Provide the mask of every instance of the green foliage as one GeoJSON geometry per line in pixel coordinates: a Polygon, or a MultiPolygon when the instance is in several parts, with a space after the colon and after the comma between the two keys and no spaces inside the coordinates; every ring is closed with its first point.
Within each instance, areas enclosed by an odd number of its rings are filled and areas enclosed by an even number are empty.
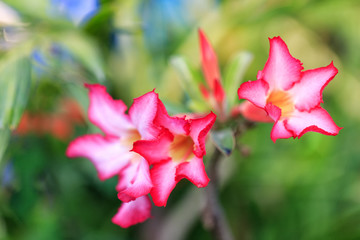
{"type": "Polygon", "coordinates": [[[189,65],[183,57],[177,56],[173,56],[170,60],[172,65],[179,74],[180,83],[185,93],[189,96],[189,100],[188,105],[191,110],[195,112],[206,112],[209,108],[201,93],[199,88],[200,84],[204,84],[201,78],[201,75],[196,74],[195,72],[189,65]]]}
{"type": "Polygon", "coordinates": [[[95,43],[88,37],[75,31],[69,32],[63,32],[55,36],[54,40],[64,46],[86,69],[92,73],[96,80],[100,82],[104,82],[105,78],[104,72],[104,68],[100,52],[95,43]]]}
{"type": "Polygon", "coordinates": [[[28,57],[21,57],[16,59],[3,59],[4,62],[0,68],[0,112],[0,117],[2,124],[2,128],[8,127],[12,128],[12,129],[16,127],[25,108],[29,96],[31,84],[30,63],[28,57]]]}
{"type": "Polygon", "coordinates": [[[250,64],[253,59],[253,55],[249,52],[240,52],[232,59],[230,63],[227,64],[224,75],[224,89],[226,93],[228,103],[230,107],[233,107],[237,101],[237,92],[233,90],[238,88],[238,87],[244,79],[245,74],[250,64]]]}

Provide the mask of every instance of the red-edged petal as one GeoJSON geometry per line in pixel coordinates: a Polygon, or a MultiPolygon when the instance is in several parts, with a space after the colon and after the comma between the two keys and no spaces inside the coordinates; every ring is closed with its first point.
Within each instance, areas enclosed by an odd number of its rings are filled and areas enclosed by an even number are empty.
{"type": "Polygon", "coordinates": [[[300,79],[301,71],[303,69],[302,64],[298,59],[292,57],[285,42],[279,37],[273,37],[275,38],[269,39],[270,43],[270,50],[269,57],[267,61],[263,70],[258,73],[257,79],[262,79],[266,81],[269,85],[270,89],[288,90],[292,85],[300,79]]]}
{"type": "Polygon", "coordinates": [[[90,100],[88,112],[89,119],[93,124],[97,126],[105,133],[109,135],[117,136],[121,136],[123,132],[134,128],[134,127],[130,120],[129,116],[126,115],[125,112],[127,108],[125,104],[120,100],[115,100],[106,92],[106,88],[104,86],[97,84],[84,84],[89,90],[89,96],[90,100]]]}
{"type": "Polygon", "coordinates": [[[182,178],[186,178],[199,188],[206,187],[209,181],[209,179],[206,173],[204,164],[202,158],[197,158],[199,157],[193,156],[195,157],[186,162],[179,164],[176,171],[176,181],[180,181],[182,178]]]}
{"type": "Polygon", "coordinates": [[[118,198],[123,201],[126,202],[133,200],[141,196],[145,195],[149,193],[152,187],[152,182],[150,178],[149,165],[146,160],[139,156],[141,158],[135,162],[130,163],[127,167],[122,170],[119,176],[119,181],[116,187],[117,192],[118,190],[118,198]]]}
{"type": "Polygon", "coordinates": [[[199,37],[200,47],[202,59],[202,66],[205,77],[205,78],[210,89],[213,90],[215,89],[215,80],[220,81],[220,73],[219,69],[216,55],[211,45],[207,39],[205,35],[201,29],[199,29],[199,37]]]}
{"type": "Polygon", "coordinates": [[[116,175],[129,163],[129,159],[131,159],[135,153],[129,152],[129,150],[121,146],[120,141],[118,137],[103,136],[99,134],[93,134],[91,135],[86,135],[79,137],[70,143],[67,149],[66,153],[67,157],[83,157],[87,158],[94,164],[96,169],[97,169],[98,175],[101,180],[104,180],[116,175]]]}
{"type": "Polygon", "coordinates": [[[250,102],[248,101],[246,101],[236,106],[232,109],[231,114],[234,118],[235,117],[239,114],[242,114],[246,119],[257,122],[273,122],[273,119],[269,117],[269,116],[265,110],[256,106],[250,102]]]}
{"type": "Polygon", "coordinates": [[[276,121],[271,131],[271,135],[270,135],[273,142],[275,143],[277,139],[281,139],[286,138],[295,137],[292,132],[289,131],[285,126],[284,120],[276,121]]]}
{"type": "Polygon", "coordinates": [[[291,132],[285,127],[283,118],[282,120],[281,117],[281,109],[276,106],[269,103],[270,104],[267,104],[265,109],[266,111],[269,115],[275,122],[270,135],[273,142],[275,143],[277,139],[282,138],[288,138],[293,136],[292,132],[291,132]]]}
{"type": "Polygon", "coordinates": [[[163,103],[159,100],[158,105],[158,109],[156,117],[154,121],[157,124],[166,128],[173,134],[184,134],[182,135],[188,134],[188,125],[187,127],[188,122],[185,119],[185,117],[171,117],[169,116],[165,107],[163,103]]]}
{"type": "Polygon", "coordinates": [[[175,178],[176,174],[176,169],[178,164],[170,160],[168,161],[164,161],[160,163],[154,165],[150,172],[151,178],[153,183],[153,187],[150,192],[154,203],[157,206],[166,206],[167,200],[171,192],[175,187],[178,181],[177,182],[175,178]]]}
{"type": "Polygon", "coordinates": [[[206,116],[202,118],[196,119],[189,119],[190,127],[190,135],[194,142],[194,154],[198,157],[203,157],[206,153],[205,145],[206,137],[208,133],[212,127],[215,122],[216,118],[215,114],[211,112],[211,113],[206,116]]]}
{"type": "Polygon", "coordinates": [[[327,111],[321,107],[313,108],[310,112],[305,111],[301,112],[302,111],[295,111],[291,118],[286,121],[286,128],[295,133],[293,134],[299,138],[306,132],[311,131],[318,132],[327,135],[337,135],[341,128],[336,125],[331,117],[327,111]]]}
{"type": "Polygon", "coordinates": [[[153,122],[157,112],[158,103],[159,101],[158,94],[153,91],[151,91],[137,98],[135,98],[133,103],[129,110],[129,115],[133,124],[134,124],[136,128],[139,132],[143,140],[144,139],[152,139],[158,135],[159,129],[155,126],[153,122]]]}
{"type": "Polygon", "coordinates": [[[303,73],[300,81],[295,84],[289,91],[293,97],[296,108],[300,111],[307,111],[315,107],[319,106],[322,101],[322,94],[323,90],[328,83],[333,79],[338,72],[337,68],[332,63],[326,67],[319,68],[305,71],[303,73]]]}
{"type": "Polygon", "coordinates": [[[133,225],[143,222],[149,218],[151,217],[151,202],[148,196],[143,196],[134,200],[134,201],[123,203],[122,204],[119,209],[115,216],[112,218],[112,222],[122,227],[123,228],[127,228],[133,225]]]}
{"type": "Polygon", "coordinates": [[[265,108],[265,110],[268,114],[270,118],[272,118],[275,122],[279,120],[281,116],[281,109],[278,107],[270,103],[268,103],[265,108]]]}
{"type": "Polygon", "coordinates": [[[251,102],[258,107],[263,108],[265,107],[266,103],[269,86],[265,81],[261,80],[257,80],[255,81],[251,81],[245,82],[241,84],[238,90],[238,95],[240,99],[245,99],[251,102]]]}
{"type": "Polygon", "coordinates": [[[155,164],[160,162],[164,160],[168,160],[170,159],[169,152],[169,148],[174,138],[174,137],[168,130],[164,129],[162,133],[156,139],[152,140],[141,140],[137,141],[134,143],[132,151],[133,151],[139,154],[145,158],[149,163],[150,164],[155,164]]]}

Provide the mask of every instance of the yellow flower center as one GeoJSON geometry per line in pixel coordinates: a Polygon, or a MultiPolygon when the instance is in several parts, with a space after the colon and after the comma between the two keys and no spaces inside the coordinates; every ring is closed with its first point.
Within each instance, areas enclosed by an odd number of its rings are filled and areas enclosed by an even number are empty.
{"type": "Polygon", "coordinates": [[[173,141],[170,146],[170,156],[174,162],[180,163],[183,162],[190,160],[194,155],[193,153],[193,149],[194,143],[190,136],[180,135],[176,135],[173,141]]]}
{"type": "MultiPolygon", "coordinates": [[[[128,148],[129,152],[133,147],[133,143],[141,139],[141,136],[137,129],[132,129],[128,131],[127,130],[127,134],[121,137],[120,140],[120,144],[125,147],[128,148]]],[[[141,157],[140,155],[134,152],[131,154],[133,155],[130,160],[133,163],[140,161],[141,157]]]]}
{"type": "Polygon", "coordinates": [[[129,147],[129,151],[132,147],[134,142],[141,139],[141,136],[137,129],[132,129],[127,131],[127,134],[124,134],[120,139],[120,141],[121,145],[129,147]]]}
{"type": "Polygon", "coordinates": [[[295,108],[294,109],[294,104],[292,98],[290,94],[284,91],[278,90],[274,90],[276,91],[273,91],[268,95],[266,103],[271,103],[271,104],[276,106],[281,109],[281,118],[286,117],[290,117],[293,112],[295,108]]]}

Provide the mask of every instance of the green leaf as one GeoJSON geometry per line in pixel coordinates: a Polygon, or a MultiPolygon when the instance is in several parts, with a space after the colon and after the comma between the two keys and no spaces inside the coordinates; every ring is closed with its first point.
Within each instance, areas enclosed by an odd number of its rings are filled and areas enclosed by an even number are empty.
{"type": "Polygon", "coordinates": [[[14,102],[13,105],[13,112],[11,120],[10,125],[11,128],[15,128],[19,123],[22,115],[27,105],[28,100],[29,98],[31,86],[31,66],[30,59],[28,58],[22,58],[17,61],[16,66],[17,70],[16,74],[16,78],[17,82],[14,102]]]}
{"type": "Polygon", "coordinates": [[[190,67],[184,58],[179,56],[173,56],[170,61],[172,65],[175,69],[179,75],[180,83],[186,93],[190,98],[187,104],[189,108],[193,111],[198,112],[204,112],[209,110],[210,108],[207,102],[203,98],[199,88],[199,84],[203,82],[200,76],[196,75],[194,71],[190,67]]]}
{"type": "Polygon", "coordinates": [[[16,59],[12,56],[1,60],[5,60],[0,63],[0,127],[3,128],[9,127],[13,129],[17,126],[19,122],[23,112],[26,106],[29,96],[31,84],[31,66],[29,58],[23,56],[16,59]]]}
{"type": "Polygon", "coordinates": [[[167,110],[170,115],[180,114],[189,112],[189,111],[186,107],[185,105],[178,105],[165,100],[162,100],[162,101],[165,106],[167,110]]]}
{"type": "Polygon", "coordinates": [[[226,67],[224,77],[224,87],[230,108],[233,106],[236,101],[237,97],[237,89],[239,88],[240,84],[242,81],[246,71],[248,68],[250,64],[253,59],[253,55],[249,52],[243,51],[237,54],[226,67]]]}
{"type": "Polygon", "coordinates": [[[9,141],[10,133],[11,132],[9,128],[2,128],[4,129],[0,129],[0,163],[2,162],[3,156],[7,147],[9,141]]]}
{"type": "Polygon", "coordinates": [[[187,106],[191,111],[201,113],[207,112],[211,110],[210,106],[203,100],[190,100],[187,104],[187,106]]]}
{"type": "Polygon", "coordinates": [[[41,18],[49,18],[48,15],[49,10],[50,6],[49,1],[39,0],[24,1],[22,0],[5,0],[4,2],[15,9],[23,15],[25,15],[33,17],[38,19],[41,18]]]}
{"type": "Polygon", "coordinates": [[[102,57],[99,50],[99,46],[88,37],[78,32],[73,31],[69,32],[62,32],[60,36],[56,36],[54,40],[69,50],[74,57],[84,65],[84,67],[88,69],[97,79],[97,81],[102,82],[105,80],[104,67],[102,57]]]}
{"type": "Polygon", "coordinates": [[[183,57],[177,56],[173,56],[170,60],[171,63],[179,75],[180,83],[191,99],[196,100],[202,100],[201,96],[202,96],[200,91],[199,88],[199,84],[201,83],[201,79],[199,79],[199,77],[195,75],[186,61],[183,57]]]}
{"type": "Polygon", "coordinates": [[[215,131],[211,131],[211,139],[215,145],[224,155],[229,156],[231,155],[234,149],[235,145],[235,139],[234,134],[232,130],[228,128],[224,128],[226,129],[223,129],[215,131]]]}

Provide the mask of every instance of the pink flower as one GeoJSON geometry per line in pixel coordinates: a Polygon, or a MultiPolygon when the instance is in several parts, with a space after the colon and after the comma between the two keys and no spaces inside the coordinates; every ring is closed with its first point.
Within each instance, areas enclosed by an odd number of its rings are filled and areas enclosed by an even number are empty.
{"type": "Polygon", "coordinates": [[[202,67],[205,78],[207,85],[200,84],[199,86],[202,94],[204,98],[208,100],[210,104],[217,113],[219,113],[221,118],[225,117],[224,115],[225,93],[221,81],[221,77],[216,55],[211,45],[207,39],[205,35],[201,29],[199,29],[199,38],[201,55],[202,59],[201,64],[202,62],[202,67]]]}
{"type": "Polygon", "coordinates": [[[159,133],[159,127],[153,124],[154,119],[156,115],[158,103],[158,95],[152,91],[134,100],[134,102],[126,115],[125,112],[128,107],[120,100],[113,100],[107,92],[105,87],[97,84],[91,85],[85,85],[89,90],[90,103],[88,113],[90,121],[101,129],[105,135],[97,134],[90,134],[79,137],[70,143],[66,153],[67,157],[83,157],[87,158],[95,165],[100,179],[104,180],[117,175],[119,176],[119,182],[117,186],[118,196],[120,200],[127,202],[149,193],[152,186],[149,171],[149,166],[146,160],[138,154],[130,151],[133,147],[134,142],[141,139],[154,139],[159,133]]]}
{"type": "Polygon", "coordinates": [[[186,178],[198,187],[206,187],[210,179],[207,176],[203,162],[203,157],[206,153],[205,146],[205,139],[216,119],[216,116],[213,112],[202,118],[196,119],[188,119],[176,117],[170,117],[167,112],[163,104],[159,101],[158,112],[155,121],[165,128],[157,139],[153,140],[142,140],[135,142],[133,151],[138,153],[148,160],[149,164],[153,165],[150,171],[151,178],[153,183],[153,187],[150,193],[156,206],[166,206],[167,200],[172,190],[181,179],[186,178]]]}
{"type": "Polygon", "coordinates": [[[140,223],[146,220],[151,217],[151,202],[148,196],[142,196],[132,201],[123,203],[122,204],[117,213],[112,219],[112,222],[122,227],[123,228],[127,228],[135,224],[140,223]]]}
{"type": "Polygon", "coordinates": [[[341,128],[336,125],[328,113],[320,105],[322,102],[322,92],[325,86],[334,78],[338,71],[332,63],[325,67],[304,71],[301,62],[291,56],[286,45],[280,37],[275,37],[270,39],[270,51],[269,58],[265,65],[264,69],[258,73],[256,81],[251,81],[243,83],[238,90],[239,98],[247,99],[256,106],[265,110],[270,117],[275,121],[271,134],[271,139],[275,142],[278,138],[300,137],[305,133],[309,131],[313,131],[328,135],[337,135],[341,128]]]}

